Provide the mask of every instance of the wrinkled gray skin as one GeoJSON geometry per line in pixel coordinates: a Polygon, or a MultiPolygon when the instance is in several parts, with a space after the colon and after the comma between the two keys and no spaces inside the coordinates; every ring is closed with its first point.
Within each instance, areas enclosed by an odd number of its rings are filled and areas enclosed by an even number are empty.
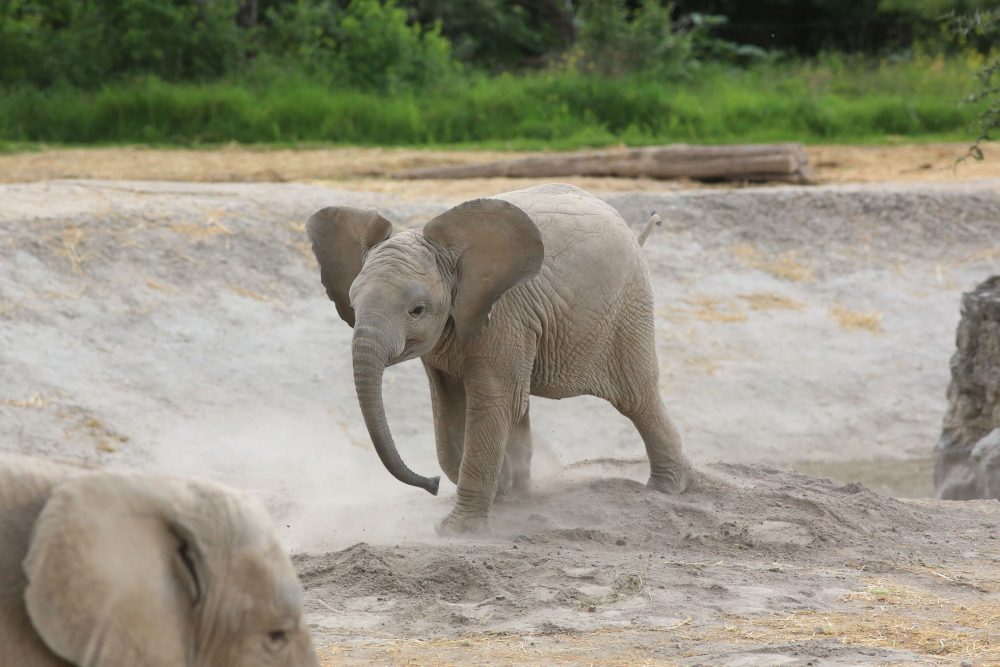
{"type": "Polygon", "coordinates": [[[384,367],[420,356],[430,381],[438,458],[443,471],[457,486],[457,504],[437,528],[444,534],[483,530],[495,496],[529,490],[532,447],[529,420],[529,394],[556,399],[587,394],[604,398],[633,422],[644,442],[651,467],[650,488],[676,494],[687,487],[690,468],[681,451],[679,436],[668,418],[659,394],[652,293],[648,273],[639,243],[619,214],[605,203],[570,185],[548,185],[466,202],[434,219],[422,231],[408,230],[392,236],[392,224],[372,209],[329,207],[314,213],[307,225],[326,290],[342,318],[354,327],[352,351],[357,394],[370,436],[386,468],[401,481],[437,493],[438,479],[417,476],[401,461],[386,422],[381,390],[384,367]]]}
{"type": "Polygon", "coordinates": [[[303,592],[290,561],[274,535],[264,508],[249,496],[212,483],[107,472],[31,458],[0,454],[0,665],[108,667],[199,667],[288,666],[319,667],[300,605],[303,592]]]}

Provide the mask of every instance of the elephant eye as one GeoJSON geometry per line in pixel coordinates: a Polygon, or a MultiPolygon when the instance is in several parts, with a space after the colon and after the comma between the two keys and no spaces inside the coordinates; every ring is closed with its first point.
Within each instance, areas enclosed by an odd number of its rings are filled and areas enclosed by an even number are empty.
{"type": "Polygon", "coordinates": [[[410,310],[409,314],[414,317],[418,317],[425,312],[425,306],[422,304],[418,304],[410,310]]]}
{"type": "Polygon", "coordinates": [[[288,635],[286,631],[280,630],[267,632],[267,642],[269,650],[274,651],[278,651],[284,648],[288,642],[288,635]]]}

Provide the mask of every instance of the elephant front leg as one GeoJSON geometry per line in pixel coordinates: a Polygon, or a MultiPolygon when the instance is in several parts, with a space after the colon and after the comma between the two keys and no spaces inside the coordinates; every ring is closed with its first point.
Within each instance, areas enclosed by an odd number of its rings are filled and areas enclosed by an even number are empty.
{"type": "Polygon", "coordinates": [[[521,415],[517,413],[526,408],[527,402],[526,393],[517,406],[509,406],[510,396],[519,396],[518,390],[491,392],[487,395],[477,395],[471,392],[467,393],[468,407],[466,417],[465,447],[459,474],[456,505],[451,512],[437,527],[440,534],[456,534],[486,531],[487,521],[496,494],[507,443],[521,415]]]}
{"type": "Polygon", "coordinates": [[[451,377],[425,363],[425,369],[430,383],[436,447],[440,466],[447,477],[454,483],[458,483],[464,446],[466,415],[466,403],[465,390],[461,379],[451,377]]]}

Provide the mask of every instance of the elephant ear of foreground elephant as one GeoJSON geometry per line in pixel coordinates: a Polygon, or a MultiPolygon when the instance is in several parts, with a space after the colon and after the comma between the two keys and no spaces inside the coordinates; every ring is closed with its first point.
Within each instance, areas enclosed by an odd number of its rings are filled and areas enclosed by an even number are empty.
{"type": "Polygon", "coordinates": [[[65,482],[56,488],[35,524],[34,537],[24,566],[29,583],[24,597],[32,624],[52,651],[75,664],[147,664],[150,657],[162,665],[190,663],[184,651],[192,629],[187,611],[197,603],[204,583],[203,552],[188,527],[184,526],[170,500],[156,489],[136,488],[137,480],[119,478],[111,485],[102,476],[86,476],[65,482]]]}
{"type": "MultiPolygon", "coordinates": [[[[543,265],[544,249],[539,230],[523,210],[504,200],[483,198],[466,202],[449,210],[430,221],[423,229],[424,236],[440,245],[455,259],[457,274],[453,291],[452,312],[456,333],[463,343],[478,334],[486,324],[493,304],[507,290],[535,276],[543,265]]],[[[321,272],[321,280],[342,319],[354,327],[354,314],[347,296],[351,285],[361,270],[366,252],[389,237],[392,232],[392,224],[374,210],[348,207],[327,207],[312,215],[306,225],[321,272]]]]}
{"type": "Polygon", "coordinates": [[[278,664],[317,665],[307,628],[301,621],[301,585],[275,537],[270,535],[264,508],[242,494],[203,482],[120,474],[93,474],[70,478],[55,487],[35,523],[31,543],[23,566],[28,582],[23,598],[32,624],[49,649],[72,664],[161,667],[200,664],[225,665],[278,664]]]}

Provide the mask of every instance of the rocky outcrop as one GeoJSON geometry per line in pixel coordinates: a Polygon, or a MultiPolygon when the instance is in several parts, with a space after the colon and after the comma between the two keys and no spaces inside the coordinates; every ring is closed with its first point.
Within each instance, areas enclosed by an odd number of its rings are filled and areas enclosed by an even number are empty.
{"type": "Polygon", "coordinates": [[[963,295],[961,320],[957,332],[957,349],[951,361],[951,382],[948,389],[948,409],[944,419],[941,437],[935,449],[934,487],[937,497],[947,499],[1000,498],[1000,276],[992,276],[973,291],[963,295]]]}

